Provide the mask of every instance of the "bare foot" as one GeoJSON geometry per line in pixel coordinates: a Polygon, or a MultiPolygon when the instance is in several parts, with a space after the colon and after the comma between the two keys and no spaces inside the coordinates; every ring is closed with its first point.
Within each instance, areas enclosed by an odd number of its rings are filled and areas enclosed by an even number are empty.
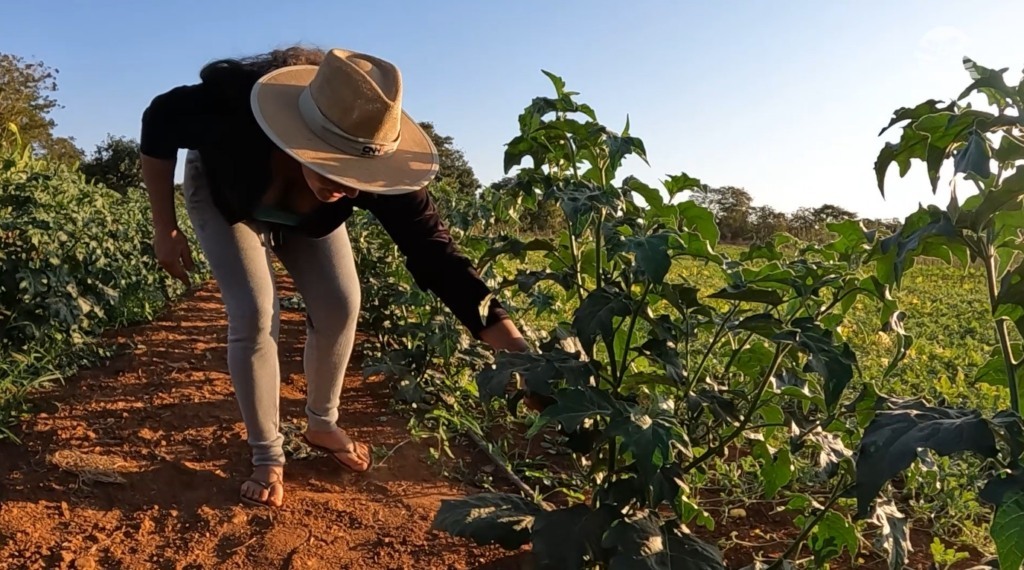
{"type": "Polygon", "coordinates": [[[307,430],[303,435],[311,445],[321,448],[333,455],[335,459],[350,469],[357,472],[366,471],[370,466],[370,450],[364,443],[355,443],[341,428],[330,431],[321,431],[307,430]]]}
{"type": "Polygon", "coordinates": [[[277,465],[259,465],[254,468],[251,478],[242,484],[241,491],[241,497],[250,501],[273,507],[280,507],[283,503],[284,490],[283,481],[283,466],[277,465]]]}

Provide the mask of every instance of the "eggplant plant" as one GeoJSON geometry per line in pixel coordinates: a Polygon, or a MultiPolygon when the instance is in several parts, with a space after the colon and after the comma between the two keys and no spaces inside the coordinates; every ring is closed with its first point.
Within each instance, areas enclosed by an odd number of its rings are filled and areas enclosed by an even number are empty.
{"type": "MultiPolygon", "coordinates": [[[[724,568],[719,549],[701,540],[689,525],[711,524],[693,484],[733,450],[746,445],[759,462],[763,492],[772,496],[795,478],[795,454],[810,454],[823,478],[833,483],[833,499],[821,509],[809,497],[798,544],[806,540],[819,564],[859,545],[854,524],[830,508],[856,484],[851,454],[838,436],[847,426],[839,419],[855,412],[843,400],[858,371],[856,355],[838,330],[858,298],[868,298],[882,308],[878,324],[897,338],[889,372],[903,359],[911,340],[902,330],[903,314],[879,277],[859,274],[865,260],[878,248],[879,236],[853,220],[829,225],[835,240],[822,245],[801,244],[783,234],[732,259],[718,251],[719,232],[711,212],[685,197],[703,184],[685,173],[665,178],[659,190],[630,175],[619,180],[619,170],[628,156],[646,161],[645,144],[625,127],[619,134],[599,123],[592,108],[578,101],[561,78],[549,73],[555,96],[535,98],[519,117],[520,133],[507,144],[505,170],[519,169],[504,201],[527,208],[554,201],[564,216],[565,228],[556,239],[502,237],[480,259],[482,268],[500,258],[543,257],[541,269],[525,264],[503,286],[530,299],[535,312],[556,324],[534,353],[501,353],[476,375],[481,400],[532,398],[544,404],[527,436],[555,427],[568,435],[584,481],[583,500],[538,504],[513,494],[487,493],[442,503],[433,527],[477,542],[515,548],[530,544],[540,568],[617,568],[696,569],[724,568]],[[684,259],[719,267],[725,287],[692,281],[673,269],[684,259]]],[[[889,542],[906,540],[890,531],[889,542]]]]}
{"type": "Polygon", "coordinates": [[[902,124],[900,140],[883,145],[875,165],[879,189],[884,195],[886,174],[894,162],[903,178],[916,160],[925,164],[933,194],[937,191],[942,167],[952,161],[951,197],[947,207],[925,206],[907,217],[899,231],[875,244],[870,257],[879,281],[898,290],[902,279],[920,257],[937,258],[954,265],[979,264],[984,271],[996,344],[987,362],[978,369],[974,380],[1006,387],[1009,407],[1002,411],[957,409],[915,401],[878,400],[872,407],[878,411],[865,430],[857,462],[857,501],[862,516],[886,483],[917,461],[920,450],[930,450],[941,456],[965,452],[981,458],[980,497],[996,509],[990,531],[999,556],[1000,568],[1019,570],[1024,562],[1024,426],[1020,413],[1021,370],[1024,363],[1019,334],[1024,330],[1024,265],[1020,264],[1024,245],[1024,158],[1024,80],[1014,86],[1006,84],[1005,69],[988,69],[965,57],[964,65],[972,81],[956,99],[944,103],[934,99],[896,110],[889,124],[880,133],[902,124]],[[961,184],[975,192],[961,201],[961,184]],[[987,108],[976,108],[969,99],[980,98],[987,108]]]}

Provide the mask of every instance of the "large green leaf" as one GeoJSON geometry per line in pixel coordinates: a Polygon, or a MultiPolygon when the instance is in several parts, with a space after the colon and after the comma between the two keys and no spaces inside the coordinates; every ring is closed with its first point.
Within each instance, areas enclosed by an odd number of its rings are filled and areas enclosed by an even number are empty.
{"type": "Polygon", "coordinates": [[[624,317],[632,313],[628,295],[613,286],[607,285],[590,293],[580,305],[575,314],[572,325],[588,355],[592,356],[594,344],[599,336],[609,341],[613,340],[614,332],[614,325],[613,320],[617,317],[624,317]]]}
{"type": "Polygon", "coordinates": [[[933,193],[937,190],[940,169],[951,146],[964,139],[973,128],[983,130],[1010,122],[1006,119],[987,113],[970,109],[956,112],[952,103],[941,109],[931,100],[911,110],[901,109],[889,126],[909,119],[898,143],[885,143],[876,160],[875,169],[878,186],[884,197],[884,179],[889,166],[894,162],[899,166],[899,174],[901,178],[909,172],[911,161],[916,159],[925,162],[933,193]]]}
{"type": "Polygon", "coordinates": [[[663,283],[657,293],[661,297],[667,301],[682,315],[697,307],[701,307],[702,305],[698,298],[699,293],[699,289],[690,285],[675,283],[663,283]]]}
{"type": "Polygon", "coordinates": [[[535,139],[528,135],[520,135],[515,137],[507,143],[505,152],[503,165],[505,174],[508,174],[512,169],[521,164],[523,159],[528,156],[532,158],[534,164],[538,164],[543,163],[544,149],[535,139]]]}
{"type": "Polygon", "coordinates": [[[709,261],[716,264],[722,264],[725,260],[722,256],[714,251],[714,244],[700,233],[692,230],[683,230],[677,235],[672,237],[669,242],[670,247],[674,252],[678,252],[687,256],[695,258],[709,261]]]}
{"type": "Polygon", "coordinates": [[[432,524],[432,529],[449,533],[454,536],[470,539],[478,545],[488,545],[495,544],[507,549],[516,549],[529,542],[535,518],[544,512],[541,508],[517,495],[490,493],[484,493],[459,499],[443,500],[432,524]]]}
{"type": "Polygon", "coordinates": [[[1004,473],[999,476],[994,477],[987,481],[979,494],[979,498],[983,501],[997,507],[1004,504],[1011,498],[1015,496],[1019,493],[1024,493],[1024,470],[1018,468],[1017,472],[1004,473]]]}
{"type": "Polygon", "coordinates": [[[651,416],[636,408],[618,413],[610,421],[605,433],[605,437],[620,437],[622,441],[622,448],[631,453],[644,480],[651,481],[659,469],[672,461],[671,441],[684,439],[684,435],[675,418],[668,414],[651,416]]]}
{"type": "Polygon", "coordinates": [[[551,422],[559,422],[568,433],[575,432],[584,420],[597,416],[608,417],[617,411],[622,410],[622,405],[615,400],[605,391],[588,387],[581,388],[569,388],[558,391],[554,396],[556,403],[546,408],[528,432],[528,438],[539,432],[541,428],[551,422]]]}
{"type": "Polygon", "coordinates": [[[942,107],[938,106],[943,101],[931,99],[912,107],[903,107],[896,110],[891,120],[878,134],[879,136],[883,134],[892,127],[904,121],[914,121],[928,115],[934,114],[940,112],[953,110],[954,104],[951,102],[942,107]]]}
{"type": "MultiPolygon", "coordinates": [[[[976,370],[974,381],[980,383],[984,383],[996,386],[1007,387],[1009,382],[1007,374],[1006,364],[999,346],[994,346],[990,352],[988,360],[976,370]]],[[[1014,354],[1020,354],[1020,344],[1015,342],[1017,350],[1014,354]]]]}
{"type": "Polygon", "coordinates": [[[731,328],[735,330],[742,330],[752,332],[766,339],[771,339],[782,332],[786,329],[785,324],[780,320],[769,313],[757,313],[743,318],[731,328]]]}
{"type": "Polygon", "coordinates": [[[685,173],[669,176],[669,178],[663,181],[663,185],[670,197],[673,197],[682,192],[700,189],[703,185],[699,179],[692,177],[685,173]]]}
{"type": "MultiPolygon", "coordinates": [[[[928,255],[940,258],[948,262],[952,259],[954,245],[961,248],[963,243],[959,241],[959,234],[948,213],[934,206],[930,206],[918,210],[907,218],[900,231],[879,241],[877,245],[877,252],[881,255],[876,263],[876,273],[882,283],[899,285],[906,270],[912,267],[915,257],[919,255],[928,255]]],[[[959,258],[964,255],[958,251],[955,255],[959,258]]],[[[965,256],[961,261],[966,262],[965,256]]]]}
{"type": "Polygon", "coordinates": [[[717,245],[720,238],[720,232],[714,218],[714,214],[709,210],[697,204],[694,201],[690,200],[678,204],[676,207],[679,221],[684,228],[697,233],[713,247],[717,245]]]}
{"type": "Polygon", "coordinates": [[[814,556],[815,561],[818,567],[822,567],[828,561],[841,555],[844,549],[850,553],[851,557],[855,557],[859,549],[859,536],[855,526],[844,516],[834,511],[825,514],[808,538],[808,543],[814,556]]]}
{"type": "Polygon", "coordinates": [[[681,385],[685,382],[686,378],[678,351],[673,343],[671,346],[668,340],[655,338],[651,338],[635,350],[639,353],[662,364],[668,377],[677,385],[681,385]]]}
{"type": "Polygon", "coordinates": [[[628,176],[623,181],[623,187],[630,192],[635,193],[641,196],[649,207],[659,212],[665,203],[664,199],[660,192],[656,189],[646,184],[634,176],[628,176]]]}
{"type": "Polygon", "coordinates": [[[759,442],[754,448],[759,451],[754,455],[763,461],[759,472],[765,495],[768,499],[774,499],[780,489],[789,483],[794,473],[793,459],[789,449],[784,447],[772,453],[766,444],[759,442]]]}
{"type": "Polygon", "coordinates": [[[942,457],[962,452],[973,452],[985,458],[995,457],[999,452],[991,424],[976,411],[935,407],[917,404],[898,411],[879,411],[864,432],[856,464],[858,516],[862,518],[868,516],[872,504],[885,483],[909,467],[918,458],[920,449],[930,449],[942,457]]]}
{"type": "Polygon", "coordinates": [[[552,383],[556,380],[565,380],[571,386],[587,386],[594,375],[594,371],[590,363],[579,359],[579,354],[571,354],[560,348],[555,348],[548,352],[542,353],[510,352],[500,352],[497,356],[494,366],[485,368],[477,374],[478,393],[482,401],[488,402],[493,398],[503,396],[508,385],[514,374],[521,375],[529,391],[543,395],[550,395],[554,389],[552,383]]]}
{"type": "Polygon", "coordinates": [[[563,290],[569,291],[573,287],[572,276],[565,272],[551,272],[538,270],[536,271],[526,271],[518,273],[513,281],[518,287],[521,292],[528,293],[539,283],[546,280],[551,281],[561,286],[563,290]]]}
{"type": "Polygon", "coordinates": [[[524,242],[514,237],[510,237],[501,241],[496,245],[487,250],[481,257],[477,264],[481,265],[485,265],[502,255],[511,255],[516,257],[521,260],[525,260],[525,256],[526,252],[535,251],[556,251],[556,246],[549,241],[539,238],[535,238],[527,242],[524,242]]]}
{"type": "Polygon", "coordinates": [[[648,281],[654,284],[662,283],[670,268],[671,262],[668,250],[669,234],[665,232],[646,236],[626,238],[625,243],[627,250],[635,254],[636,264],[648,281]]]}
{"type": "Polygon", "coordinates": [[[856,356],[847,342],[836,344],[833,339],[833,332],[824,328],[818,323],[810,319],[794,319],[791,325],[795,328],[778,334],[773,340],[793,344],[807,354],[804,371],[817,373],[824,381],[824,398],[826,405],[830,411],[839,403],[854,374],[854,369],[857,365],[856,356]]]}
{"type": "Polygon", "coordinates": [[[774,306],[780,305],[784,302],[784,298],[776,291],[771,289],[765,289],[752,287],[745,283],[739,283],[735,284],[731,284],[720,290],[706,297],[710,298],[764,304],[774,306]]]}
{"type": "Polygon", "coordinates": [[[662,519],[655,513],[647,512],[634,517],[617,520],[608,530],[602,540],[602,547],[615,550],[608,563],[609,570],[668,570],[668,553],[661,527],[662,519]]]}
{"type": "Polygon", "coordinates": [[[827,229],[837,235],[837,239],[826,245],[824,249],[847,255],[860,251],[866,252],[875,241],[877,230],[866,230],[860,220],[851,220],[836,222],[829,222],[825,224],[827,229]]]}
{"type": "Polygon", "coordinates": [[[990,190],[983,190],[976,207],[962,215],[957,221],[957,226],[971,229],[979,233],[986,228],[997,214],[1014,211],[1020,211],[1024,202],[1024,170],[1019,170],[1002,181],[998,187],[990,190]]]}
{"type": "Polygon", "coordinates": [[[1008,69],[994,70],[980,65],[969,57],[963,56],[963,64],[974,80],[957,98],[958,101],[966,98],[977,91],[985,94],[991,104],[1003,109],[1011,102],[1021,103],[1020,97],[1005,81],[1004,74],[1008,69]]]}
{"type": "Polygon", "coordinates": [[[700,540],[691,534],[682,530],[666,524],[662,529],[666,537],[666,542],[669,552],[669,570],[726,570],[721,551],[716,547],[700,540]]]}
{"type": "Polygon", "coordinates": [[[613,178],[625,157],[632,155],[639,156],[646,164],[647,160],[646,150],[643,142],[640,138],[633,136],[629,136],[629,120],[627,115],[626,124],[621,134],[608,133],[605,138],[605,142],[608,152],[607,174],[608,178],[613,178]]]}
{"type": "Polygon", "coordinates": [[[713,389],[698,389],[686,396],[687,408],[692,420],[697,419],[701,413],[708,411],[716,421],[734,425],[740,421],[740,415],[735,403],[724,395],[721,391],[713,389]]]}
{"type": "Polygon", "coordinates": [[[602,506],[595,511],[583,503],[566,508],[543,512],[537,515],[533,526],[532,543],[532,552],[536,563],[540,569],[561,570],[580,570],[603,558],[601,543],[604,533],[613,522],[615,514],[614,509],[609,506],[602,506]]]}
{"type": "Polygon", "coordinates": [[[1018,161],[1024,160],[1024,141],[1012,135],[1004,133],[999,145],[992,154],[997,162],[1001,164],[1010,163],[1014,163],[1018,161]]]}
{"type": "Polygon", "coordinates": [[[983,179],[991,176],[991,153],[988,142],[981,133],[975,132],[968,138],[967,143],[954,154],[954,169],[955,173],[973,174],[983,179]]]}
{"type": "Polygon", "coordinates": [[[616,521],[605,535],[602,544],[606,548],[615,550],[608,563],[608,570],[725,570],[720,551],[716,548],[675,527],[662,524],[661,518],[656,513],[645,512],[616,521]]]}
{"type": "Polygon", "coordinates": [[[1024,561],[1024,492],[1018,492],[1010,497],[998,508],[991,525],[990,532],[996,547],[1001,570],[1020,570],[1024,561]]]}

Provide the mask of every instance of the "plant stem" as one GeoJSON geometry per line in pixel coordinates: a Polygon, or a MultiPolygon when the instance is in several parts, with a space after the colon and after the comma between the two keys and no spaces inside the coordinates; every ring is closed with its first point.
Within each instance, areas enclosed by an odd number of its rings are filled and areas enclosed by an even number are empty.
{"type": "MultiPolygon", "coordinates": [[[[1016,369],[1007,327],[1007,319],[998,317],[995,322],[996,330],[1006,370],[1012,410],[1020,415],[1020,410],[1018,388],[1019,388],[1016,377],[1016,369]]],[[[997,311],[997,295],[996,256],[994,247],[989,245],[985,253],[985,265],[990,303],[993,314],[997,311]]]]}
{"type": "Polygon", "coordinates": [[[583,292],[584,288],[581,264],[579,252],[579,247],[576,239],[571,230],[572,222],[567,219],[569,229],[566,230],[569,237],[573,266],[573,276],[576,287],[576,291],[580,304],[584,299],[583,292]]]}
{"type": "MultiPolygon", "coordinates": [[[[704,367],[715,347],[720,340],[725,327],[738,309],[738,304],[734,304],[726,315],[719,324],[708,347],[703,356],[695,372],[691,377],[693,382],[699,377],[702,372],[704,367]]],[[[686,391],[689,391],[690,386],[686,391]]]]}
{"type": "Polygon", "coordinates": [[[647,297],[651,287],[651,283],[647,282],[644,287],[641,299],[631,316],[631,319],[627,331],[624,353],[622,356],[622,363],[619,369],[620,374],[617,382],[620,386],[628,368],[629,360],[628,358],[636,323],[640,313],[644,309],[647,297]]]}
{"type": "Polygon", "coordinates": [[[605,211],[601,207],[597,223],[594,229],[595,245],[595,267],[596,289],[601,289],[603,282],[602,249],[602,231],[605,215],[605,211]]]}
{"type": "Polygon", "coordinates": [[[753,337],[755,333],[751,332],[746,336],[738,347],[734,349],[723,370],[723,378],[727,375],[739,354],[746,348],[746,346],[753,337]]]}
{"type": "Polygon", "coordinates": [[[616,439],[612,438],[609,444],[608,472],[609,479],[616,469],[617,457],[617,444],[616,439]]]}
{"type": "Polygon", "coordinates": [[[502,472],[516,487],[532,497],[536,497],[536,492],[524,483],[511,469],[505,462],[492,451],[490,447],[481,437],[471,430],[465,430],[465,432],[502,472]]]}
{"type": "Polygon", "coordinates": [[[703,463],[708,459],[720,453],[746,430],[754,415],[771,379],[774,375],[789,347],[780,344],[776,346],[774,358],[765,372],[757,389],[750,400],[750,404],[742,420],[735,430],[725,437],[716,445],[708,449],[700,456],[689,463],[683,468],[683,472],[687,473],[703,463]]]}
{"type": "Polygon", "coordinates": [[[810,522],[806,525],[799,536],[795,539],[786,552],[769,567],[768,570],[776,570],[782,567],[783,562],[795,553],[807,538],[817,525],[839,500],[843,493],[848,487],[846,484],[846,478],[844,477],[842,482],[837,484],[829,500],[810,522]]]}
{"type": "MultiPolygon", "coordinates": [[[[574,281],[577,287],[577,295],[581,304],[583,300],[583,287],[581,271],[581,266],[578,243],[572,231],[574,220],[570,220],[564,210],[563,211],[567,224],[566,232],[569,237],[574,273],[574,281]]],[[[576,164],[575,150],[571,140],[567,134],[564,134],[574,179],[579,182],[579,173],[576,164]]]]}

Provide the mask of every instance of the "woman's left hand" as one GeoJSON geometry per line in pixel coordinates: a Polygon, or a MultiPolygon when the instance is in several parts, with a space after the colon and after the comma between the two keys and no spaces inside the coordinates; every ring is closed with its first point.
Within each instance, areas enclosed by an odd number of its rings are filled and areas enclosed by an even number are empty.
{"type": "MultiPolygon", "coordinates": [[[[515,325],[511,320],[505,319],[485,329],[480,333],[481,339],[497,351],[503,350],[511,352],[528,352],[532,350],[515,325]]],[[[539,413],[556,402],[551,396],[543,396],[529,391],[521,382],[518,388],[526,393],[523,398],[523,404],[539,413]]]]}
{"type": "Polygon", "coordinates": [[[504,319],[483,330],[480,334],[481,339],[496,351],[503,350],[513,352],[529,352],[531,349],[513,322],[509,319],[504,319]]]}

